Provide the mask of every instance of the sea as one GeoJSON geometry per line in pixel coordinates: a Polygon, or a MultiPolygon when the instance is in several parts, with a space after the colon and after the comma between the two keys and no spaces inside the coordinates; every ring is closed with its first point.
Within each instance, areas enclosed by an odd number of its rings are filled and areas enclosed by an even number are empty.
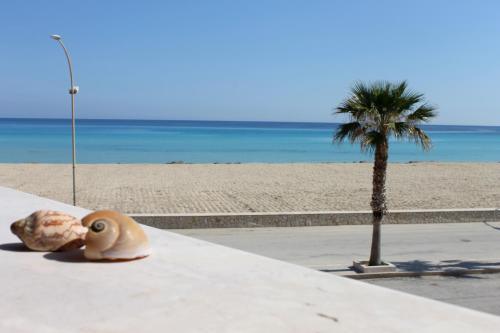
{"type": "MultiPolygon", "coordinates": [[[[347,162],[362,162],[371,161],[373,157],[370,153],[361,152],[359,145],[332,143],[333,133],[338,124],[331,123],[209,121],[153,120],[108,120],[76,119],[76,151],[78,163],[288,163],[347,162]]],[[[500,162],[500,126],[466,126],[424,125],[425,129],[433,140],[433,149],[425,153],[413,143],[390,140],[390,161],[402,163],[424,161],[449,162],[500,162]]],[[[71,119],[28,119],[0,118],[0,163],[71,163],[71,119]]]]}

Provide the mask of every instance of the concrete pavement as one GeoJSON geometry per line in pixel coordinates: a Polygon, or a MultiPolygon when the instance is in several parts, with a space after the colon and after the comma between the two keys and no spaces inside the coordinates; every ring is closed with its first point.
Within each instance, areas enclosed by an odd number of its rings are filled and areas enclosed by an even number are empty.
{"type": "MultiPolygon", "coordinates": [[[[342,272],[348,269],[354,259],[368,259],[371,234],[371,226],[356,225],[354,226],[336,226],[280,228],[195,229],[169,230],[178,233],[273,258],[317,269],[342,272]]],[[[500,267],[500,222],[488,223],[469,223],[393,225],[384,225],[382,229],[382,254],[384,260],[390,261],[407,270],[427,269],[436,265],[443,265],[447,267],[459,266],[463,263],[468,268],[476,268],[483,265],[482,261],[490,262],[490,267],[500,267]]]]}
{"type": "Polygon", "coordinates": [[[478,275],[468,275],[457,277],[432,276],[417,278],[400,278],[380,279],[362,280],[365,282],[425,297],[490,313],[500,316],[500,274],[480,274],[478,275]]]}

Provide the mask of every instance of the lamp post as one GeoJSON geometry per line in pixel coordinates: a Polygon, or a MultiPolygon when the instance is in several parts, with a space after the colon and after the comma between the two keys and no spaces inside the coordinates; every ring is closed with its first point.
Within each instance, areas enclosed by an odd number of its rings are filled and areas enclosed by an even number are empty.
{"type": "Polygon", "coordinates": [[[73,72],[71,59],[67,50],[63,43],[60,35],[51,35],[50,37],[59,43],[63,49],[66,57],[69,69],[70,81],[70,86],[69,93],[71,96],[71,103],[72,125],[72,172],[73,194],[73,205],[76,205],[76,156],[75,133],[75,96],[78,92],[79,88],[78,86],[74,86],[73,77],[73,72]]]}

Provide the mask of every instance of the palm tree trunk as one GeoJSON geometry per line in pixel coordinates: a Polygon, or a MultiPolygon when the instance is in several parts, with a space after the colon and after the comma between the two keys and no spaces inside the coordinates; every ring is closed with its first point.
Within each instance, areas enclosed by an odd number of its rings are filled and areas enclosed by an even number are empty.
{"type": "Polygon", "coordinates": [[[371,204],[372,212],[372,222],[373,226],[371,250],[369,262],[369,266],[381,265],[381,252],[380,248],[381,240],[381,226],[386,210],[386,203],[385,188],[388,153],[388,142],[387,139],[376,146],[373,173],[373,179],[372,184],[373,184],[371,204]]]}

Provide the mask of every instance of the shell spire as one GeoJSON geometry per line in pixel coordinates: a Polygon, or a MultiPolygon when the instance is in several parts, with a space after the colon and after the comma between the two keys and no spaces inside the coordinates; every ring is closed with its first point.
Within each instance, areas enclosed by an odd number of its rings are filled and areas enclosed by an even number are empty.
{"type": "Polygon", "coordinates": [[[39,210],[27,217],[19,220],[11,224],[11,230],[29,249],[37,251],[64,251],[79,248],[84,245],[84,241],[87,230],[78,218],[62,212],[49,210],[39,210]]]}
{"type": "Polygon", "coordinates": [[[129,260],[142,258],[151,254],[149,241],[141,226],[130,217],[115,211],[107,210],[93,212],[82,219],[83,225],[89,229],[85,241],[86,246],[84,254],[87,259],[94,260],[129,260]]]}

